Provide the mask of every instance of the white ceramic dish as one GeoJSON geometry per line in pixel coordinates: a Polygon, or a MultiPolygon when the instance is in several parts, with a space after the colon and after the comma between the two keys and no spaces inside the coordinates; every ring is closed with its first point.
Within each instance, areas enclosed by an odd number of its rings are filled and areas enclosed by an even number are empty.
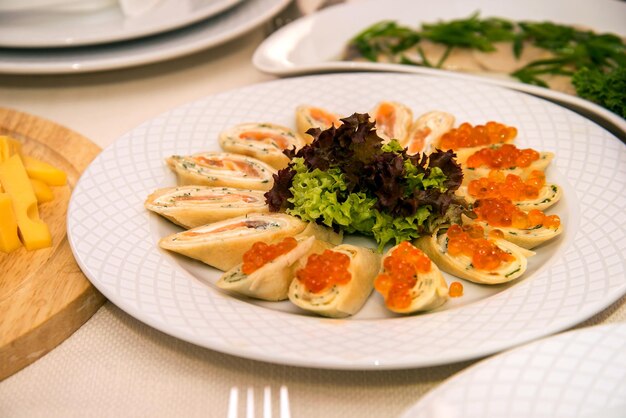
{"type": "MultiPolygon", "coordinates": [[[[68,216],[68,230],[73,251],[83,271],[104,295],[131,315],[164,332],[205,347],[248,358],[301,366],[344,369],[388,369],[437,365],[483,356],[566,328],[597,313],[626,292],[624,225],[620,219],[626,199],[622,193],[625,184],[626,148],[613,135],[583,117],[547,101],[505,89],[460,81],[399,74],[361,73],[294,78],[274,81],[216,95],[174,109],[128,132],[98,156],[84,174],[73,193],[68,216]],[[555,207],[566,228],[558,239],[540,248],[523,279],[503,286],[485,287],[465,282],[465,296],[451,300],[436,313],[400,318],[385,311],[379,295],[373,295],[360,313],[348,320],[333,320],[307,316],[287,302],[265,303],[225,295],[213,285],[221,273],[203,264],[159,250],[157,240],[179,228],[142,208],[148,193],[176,182],[164,163],[166,156],[218,149],[217,138],[220,131],[235,124],[245,122],[272,122],[293,127],[296,105],[309,103],[342,113],[366,112],[383,98],[407,104],[417,114],[439,108],[455,114],[459,122],[482,123],[494,119],[519,128],[518,144],[557,153],[547,178],[564,187],[565,197],[555,207]]],[[[350,241],[373,246],[373,241],[356,237],[350,241]]]]}
{"type": "Polygon", "coordinates": [[[593,417],[614,418],[623,417],[626,407],[626,324],[620,323],[581,329],[540,340],[485,360],[457,374],[430,392],[403,414],[401,418],[452,418],[469,417],[498,418],[558,418],[593,417]]]}
{"type": "Polygon", "coordinates": [[[118,5],[114,4],[94,11],[76,12],[26,10],[13,12],[3,12],[0,16],[0,47],[21,48],[52,48],[100,44],[132,39],[164,32],[189,25],[217,14],[237,4],[243,0],[159,0],[151,9],[137,16],[126,16],[118,5]]]}
{"type": "Polygon", "coordinates": [[[61,49],[32,50],[22,49],[0,49],[0,73],[38,74],[79,73],[122,68],[163,61],[185,55],[224,43],[241,35],[260,25],[279,12],[288,4],[289,0],[247,0],[214,17],[175,31],[136,40],[107,45],[61,49]]]}
{"type": "Polygon", "coordinates": [[[526,92],[555,101],[599,122],[626,141],[626,121],[619,116],[595,104],[571,95],[522,83],[508,77],[481,76],[407,65],[366,62],[340,61],[343,49],[350,39],[370,25],[381,20],[394,20],[411,27],[418,27],[420,22],[432,22],[467,17],[475,11],[480,11],[482,16],[496,16],[517,20],[552,21],[567,24],[577,24],[587,26],[601,32],[610,32],[626,36],[625,18],[626,14],[626,3],[613,0],[555,0],[551,1],[535,0],[516,2],[493,0],[450,0],[434,2],[426,0],[391,0],[383,2],[377,0],[355,1],[325,9],[289,24],[270,36],[258,47],[253,56],[253,64],[263,72],[282,76],[334,71],[389,71],[414,73],[461,79],[498,85],[526,92]]]}

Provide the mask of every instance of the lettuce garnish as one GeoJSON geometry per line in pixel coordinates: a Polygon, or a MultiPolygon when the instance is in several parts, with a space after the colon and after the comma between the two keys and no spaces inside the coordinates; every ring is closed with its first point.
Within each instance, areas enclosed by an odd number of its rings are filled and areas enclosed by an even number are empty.
{"type": "Polygon", "coordinates": [[[376,133],[374,122],[370,121],[368,115],[356,113],[342,120],[343,124],[339,128],[332,127],[324,131],[316,128],[307,131],[315,140],[298,151],[286,150],[285,154],[292,159],[289,165],[274,175],[274,186],[265,195],[271,211],[283,211],[307,221],[315,222],[350,233],[359,233],[375,237],[381,251],[388,242],[410,240],[431,232],[441,224],[458,223],[466,205],[464,201],[454,195],[462,181],[463,175],[459,164],[454,160],[455,154],[451,151],[438,150],[430,155],[408,155],[399,143],[393,140],[386,144],[376,133]]]}

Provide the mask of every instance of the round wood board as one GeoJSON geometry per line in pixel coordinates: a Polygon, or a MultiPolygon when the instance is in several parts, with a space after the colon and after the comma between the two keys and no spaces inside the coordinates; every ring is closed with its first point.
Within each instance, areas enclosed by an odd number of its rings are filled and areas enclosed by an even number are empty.
{"type": "Polygon", "coordinates": [[[71,192],[81,173],[100,151],[99,147],[84,137],[66,128],[38,117],[13,110],[0,108],[0,135],[8,135],[21,141],[23,153],[45,161],[67,172],[68,185],[60,187],[52,187],[55,200],[39,205],[40,216],[50,228],[53,240],[53,247],[29,252],[23,247],[8,254],[0,252],[0,381],[15,373],[44,355],[67,338],[97,311],[105,299],[84,276],[73,257],[66,234],[66,214],[71,192]]]}

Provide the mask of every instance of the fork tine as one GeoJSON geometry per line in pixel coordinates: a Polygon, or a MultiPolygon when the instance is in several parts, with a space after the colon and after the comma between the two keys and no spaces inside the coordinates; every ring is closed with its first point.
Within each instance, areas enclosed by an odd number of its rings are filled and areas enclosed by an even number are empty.
{"type": "MultiPolygon", "coordinates": [[[[284,385],[280,387],[279,396],[279,418],[291,418],[288,390],[284,385]]],[[[238,416],[239,404],[238,406],[239,390],[237,386],[231,386],[228,407],[227,418],[237,418],[238,416]]],[[[265,386],[263,393],[263,418],[272,418],[272,392],[270,386],[265,386]]],[[[255,418],[254,387],[248,387],[246,391],[246,418],[255,418]]]]}
{"type": "Polygon", "coordinates": [[[238,412],[238,388],[236,387],[232,387],[230,391],[228,410],[227,418],[237,418],[238,412]]]}
{"type": "Polygon", "coordinates": [[[280,387],[280,418],[291,418],[289,400],[288,391],[287,387],[283,385],[283,386],[280,387]]]}
{"type": "Polygon", "coordinates": [[[272,410],[271,391],[271,387],[267,385],[264,389],[263,415],[263,418],[271,418],[272,416],[272,410]]]}
{"type": "Polygon", "coordinates": [[[254,418],[254,391],[252,387],[248,387],[247,392],[246,413],[246,418],[254,418]]]}

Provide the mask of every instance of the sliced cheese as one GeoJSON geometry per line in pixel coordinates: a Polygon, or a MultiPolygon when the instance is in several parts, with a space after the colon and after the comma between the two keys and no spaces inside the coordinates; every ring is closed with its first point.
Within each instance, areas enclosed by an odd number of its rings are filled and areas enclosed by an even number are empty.
{"type": "Polygon", "coordinates": [[[10,197],[7,193],[0,193],[0,251],[8,253],[20,247],[21,243],[18,236],[18,229],[16,217],[12,205],[12,201],[10,197]]]}
{"type": "Polygon", "coordinates": [[[39,217],[36,197],[24,166],[19,155],[14,155],[0,164],[0,181],[12,200],[12,204],[15,214],[21,238],[26,248],[30,250],[48,247],[52,245],[51,235],[48,227],[39,217]]]}
{"type": "Polygon", "coordinates": [[[43,203],[48,202],[53,200],[54,196],[52,190],[46,183],[42,181],[37,179],[31,178],[30,181],[34,192],[37,199],[38,203],[43,203]]]}
{"type": "Polygon", "coordinates": [[[29,177],[33,179],[38,179],[50,186],[60,186],[65,185],[67,181],[67,177],[65,172],[45,162],[29,156],[23,156],[23,162],[29,177]]]}
{"type": "Polygon", "coordinates": [[[7,136],[0,136],[0,162],[4,161],[14,154],[20,154],[21,150],[21,144],[18,140],[11,138],[7,136]]]}

